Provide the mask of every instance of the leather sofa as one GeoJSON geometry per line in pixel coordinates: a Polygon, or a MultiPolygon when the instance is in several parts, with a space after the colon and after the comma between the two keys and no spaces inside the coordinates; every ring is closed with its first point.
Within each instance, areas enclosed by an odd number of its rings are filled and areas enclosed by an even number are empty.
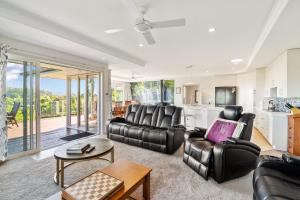
{"type": "Polygon", "coordinates": [[[143,105],[129,105],[124,118],[115,118],[110,121],[106,128],[107,136],[108,138],[131,145],[146,148],[152,150],[170,154],[174,153],[178,148],[182,145],[185,131],[185,127],[180,125],[181,118],[182,108],[174,106],[165,106],[143,105]]]}
{"type": "Polygon", "coordinates": [[[229,138],[226,142],[214,143],[204,138],[207,129],[197,128],[192,131],[187,131],[185,134],[183,161],[190,167],[200,175],[207,180],[210,177],[214,178],[219,183],[242,176],[248,173],[256,167],[256,161],[260,153],[260,148],[256,145],[250,142],[249,141],[252,134],[253,122],[255,115],[251,113],[242,113],[243,109],[241,106],[226,106],[224,110],[219,114],[219,118],[238,121],[246,124],[243,129],[239,138],[229,138]]]}
{"type": "Polygon", "coordinates": [[[283,154],[281,158],[270,156],[263,155],[259,158],[257,163],[257,167],[254,172],[253,177],[253,191],[254,189],[253,198],[255,200],[300,200],[300,157],[292,156],[287,154],[283,154]]]}

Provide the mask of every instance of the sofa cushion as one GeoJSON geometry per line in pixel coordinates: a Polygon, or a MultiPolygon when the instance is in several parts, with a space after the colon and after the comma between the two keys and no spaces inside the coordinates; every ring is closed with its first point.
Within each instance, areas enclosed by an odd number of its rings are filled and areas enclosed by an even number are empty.
{"type": "Polygon", "coordinates": [[[154,144],[165,145],[166,145],[167,141],[167,129],[151,128],[145,128],[143,131],[142,140],[145,142],[149,142],[154,144]]]}
{"type": "Polygon", "coordinates": [[[131,125],[133,126],[128,126],[124,127],[124,136],[130,138],[141,140],[142,140],[143,129],[144,131],[145,127],[141,126],[137,126],[131,125]]]}
{"type": "Polygon", "coordinates": [[[113,122],[109,124],[109,132],[113,134],[118,135],[124,136],[124,129],[127,125],[128,127],[128,124],[119,122],[113,122]]]}

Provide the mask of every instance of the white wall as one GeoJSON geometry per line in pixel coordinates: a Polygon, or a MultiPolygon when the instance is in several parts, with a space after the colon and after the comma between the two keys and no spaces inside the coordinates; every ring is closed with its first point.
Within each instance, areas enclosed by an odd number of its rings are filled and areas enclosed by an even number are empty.
{"type": "Polygon", "coordinates": [[[237,77],[237,81],[236,83],[238,92],[237,99],[237,104],[243,106],[244,111],[249,112],[253,112],[254,102],[255,102],[254,97],[255,99],[254,92],[254,91],[256,87],[256,73],[254,70],[253,72],[238,74],[237,77]]]}
{"type": "Polygon", "coordinates": [[[182,89],[184,84],[193,84],[198,85],[198,90],[201,97],[200,102],[203,104],[208,104],[210,103],[214,105],[215,99],[215,87],[220,86],[235,86],[236,84],[236,75],[225,75],[221,76],[217,76],[199,77],[196,76],[179,78],[175,78],[175,92],[177,87],[181,87],[181,94],[176,94],[176,91],[174,97],[174,101],[175,105],[179,106],[183,106],[183,100],[182,96],[183,91],[182,89]]]}
{"type": "Polygon", "coordinates": [[[261,109],[263,109],[263,100],[265,96],[265,73],[266,69],[265,67],[263,68],[257,68],[256,71],[256,75],[255,92],[255,98],[254,107],[261,109]]]}
{"type": "Polygon", "coordinates": [[[288,57],[287,64],[288,67],[287,72],[287,96],[290,97],[299,97],[300,95],[300,88],[299,90],[300,82],[300,49],[289,49],[287,53],[287,59],[288,57]]]}

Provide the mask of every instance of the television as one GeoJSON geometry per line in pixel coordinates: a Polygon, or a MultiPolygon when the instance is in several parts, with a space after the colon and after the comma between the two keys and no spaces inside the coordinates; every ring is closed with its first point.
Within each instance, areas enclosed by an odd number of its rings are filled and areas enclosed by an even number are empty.
{"type": "Polygon", "coordinates": [[[215,87],[215,106],[219,107],[223,107],[227,105],[236,105],[236,104],[237,86],[232,86],[230,87],[215,87]]]}

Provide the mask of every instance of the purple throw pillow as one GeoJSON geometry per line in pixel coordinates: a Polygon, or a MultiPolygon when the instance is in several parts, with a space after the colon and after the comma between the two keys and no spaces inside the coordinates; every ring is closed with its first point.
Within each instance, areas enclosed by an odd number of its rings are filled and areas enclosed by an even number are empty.
{"type": "Polygon", "coordinates": [[[237,125],[237,122],[233,121],[218,119],[211,125],[211,126],[207,131],[206,135],[205,136],[207,140],[217,143],[224,141],[226,141],[228,137],[232,137],[233,134],[237,125]]]}

